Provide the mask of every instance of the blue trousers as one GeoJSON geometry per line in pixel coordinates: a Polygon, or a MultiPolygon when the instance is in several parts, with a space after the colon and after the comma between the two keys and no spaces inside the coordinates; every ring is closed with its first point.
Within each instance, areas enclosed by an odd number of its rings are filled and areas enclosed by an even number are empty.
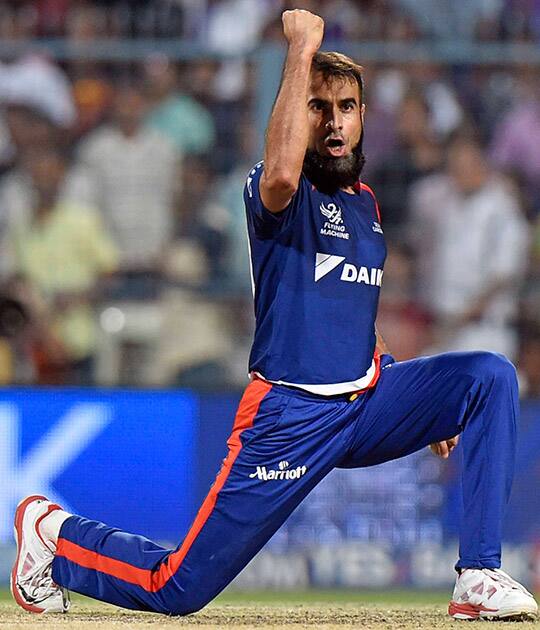
{"type": "Polygon", "coordinates": [[[462,433],[464,518],[460,538],[460,555],[457,567],[499,568],[501,552],[501,522],[512,484],[518,407],[516,374],[512,364],[499,354],[481,353],[453,353],[396,363],[387,355],[382,356],[380,377],[376,386],[350,401],[348,396],[325,398],[256,380],[246,387],[228,443],[229,453],[185,540],[174,550],[165,549],[148,540],[78,516],[69,517],[62,526],[53,568],[53,581],[69,589],[126,608],[181,615],[199,610],[217,595],[259,551],[305,496],[335,467],[351,468],[371,466],[408,455],[431,444],[462,433]]]}

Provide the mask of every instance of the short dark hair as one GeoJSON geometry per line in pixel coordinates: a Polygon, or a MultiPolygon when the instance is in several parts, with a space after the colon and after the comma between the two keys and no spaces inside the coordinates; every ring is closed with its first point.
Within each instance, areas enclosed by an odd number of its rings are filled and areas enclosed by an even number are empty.
{"type": "Polygon", "coordinates": [[[314,55],[311,68],[312,72],[320,72],[325,82],[334,77],[345,79],[349,81],[356,81],[359,87],[360,95],[360,100],[362,101],[364,85],[363,78],[363,67],[347,56],[338,52],[323,52],[319,51],[314,55]]]}

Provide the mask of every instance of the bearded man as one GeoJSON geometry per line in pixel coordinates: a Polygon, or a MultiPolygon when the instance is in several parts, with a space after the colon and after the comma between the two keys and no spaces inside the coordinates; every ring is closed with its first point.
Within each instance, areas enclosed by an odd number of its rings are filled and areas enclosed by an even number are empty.
{"type": "Polygon", "coordinates": [[[463,432],[463,487],[465,514],[462,526],[456,585],[449,612],[455,619],[535,617],[538,605],[527,591],[500,569],[502,516],[511,486],[518,407],[515,369],[503,356],[483,352],[447,354],[398,363],[388,354],[374,327],[386,251],[376,199],[368,186],[360,182],[364,109],[361,67],[339,53],[319,53],[324,24],[321,18],[301,9],[283,13],[284,32],[289,45],[282,81],[267,130],[264,160],[249,172],[244,194],[247,216],[257,326],[249,366],[252,379],[240,402],[224,463],[185,540],[173,551],[147,540],[65,512],[42,497],[27,497],[18,507],[15,524],[19,550],[12,578],[12,590],[19,605],[33,611],[67,609],[66,589],[128,608],[182,616],[200,609],[216,596],[250,561],[302,500],[332,469],[370,466],[401,457],[430,445],[445,458],[463,432]]]}

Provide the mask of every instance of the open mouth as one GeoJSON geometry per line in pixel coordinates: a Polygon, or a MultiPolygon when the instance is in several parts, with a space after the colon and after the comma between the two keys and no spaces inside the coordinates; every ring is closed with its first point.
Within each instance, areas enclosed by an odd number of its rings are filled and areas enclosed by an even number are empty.
{"type": "Polygon", "coordinates": [[[330,137],[325,140],[325,146],[328,153],[334,157],[342,157],[345,153],[346,147],[345,143],[343,139],[339,137],[330,137]]]}

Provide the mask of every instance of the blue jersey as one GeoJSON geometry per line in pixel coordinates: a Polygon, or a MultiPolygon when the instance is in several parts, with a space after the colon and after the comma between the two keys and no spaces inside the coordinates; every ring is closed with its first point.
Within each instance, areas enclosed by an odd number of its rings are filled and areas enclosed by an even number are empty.
{"type": "Polygon", "coordinates": [[[289,204],[281,213],[270,213],[260,199],[259,182],[263,169],[262,161],[250,171],[244,191],[249,239],[255,305],[256,327],[249,365],[250,371],[271,382],[295,386],[323,395],[339,394],[362,389],[376,383],[379,367],[376,352],[375,322],[386,251],[376,200],[371,190],[360,182],[354,195],[341,190],[331,195],[320,193],[302,173],[297,191],[289,204]]]}

